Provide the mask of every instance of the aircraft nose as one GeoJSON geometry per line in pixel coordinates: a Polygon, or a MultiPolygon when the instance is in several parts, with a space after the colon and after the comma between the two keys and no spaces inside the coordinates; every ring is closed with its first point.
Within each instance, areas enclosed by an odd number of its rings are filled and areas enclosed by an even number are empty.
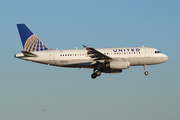
{"type": "Polygon", "coordinates": [[[163,57],[163,61],[166,62],[168,60],[168,56],[164,54],[163,57]]]}
{"type": "Polygon", "coordinates": [[[166,58],[165,56],[166,62],[168,60],[168,56],[166,55],[165,54],[166,58]]]}

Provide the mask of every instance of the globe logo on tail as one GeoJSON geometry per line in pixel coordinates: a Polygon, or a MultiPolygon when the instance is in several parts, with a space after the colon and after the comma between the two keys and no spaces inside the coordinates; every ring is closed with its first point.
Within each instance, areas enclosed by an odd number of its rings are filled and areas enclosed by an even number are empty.
{"type": "Polygon", "coordinates": [[[50,49],[46,47],[38,38],[35,34],[34,34],[30,36],[26,41],[24,45],[24,50],[27,51],[31,52],[34,51],[43,51],[48,50],[50,49]]]}

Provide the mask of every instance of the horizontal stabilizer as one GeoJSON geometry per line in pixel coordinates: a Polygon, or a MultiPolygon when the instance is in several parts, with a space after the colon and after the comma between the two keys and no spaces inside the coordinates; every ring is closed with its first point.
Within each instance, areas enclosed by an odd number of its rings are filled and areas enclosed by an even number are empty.
{"type": "Polygon", "coordinates": [[[38,56],[30,52],[26,51],[20,51],[25,55],[23,56],[30,57],[36,57],[38,56]]]}

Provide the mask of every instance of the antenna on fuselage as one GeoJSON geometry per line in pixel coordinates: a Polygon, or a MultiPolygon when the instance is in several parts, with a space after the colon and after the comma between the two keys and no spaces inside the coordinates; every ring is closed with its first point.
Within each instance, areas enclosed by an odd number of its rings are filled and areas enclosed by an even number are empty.
{"type": "Polygon", "coordinates": [[[79,49],[77,47],[74,48],[79,49]]]}
{"type": "Polygon", "coordinates": [[[141,46],[144,47],[144,45],[141,46]]]}

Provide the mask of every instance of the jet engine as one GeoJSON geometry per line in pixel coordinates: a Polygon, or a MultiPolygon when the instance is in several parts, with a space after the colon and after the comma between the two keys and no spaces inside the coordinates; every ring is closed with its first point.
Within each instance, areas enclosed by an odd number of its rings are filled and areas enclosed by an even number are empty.
{"type": "Polygon", "coordinates": [[[130,67],[130,63],[129,60],[125,59],[122,59],[118,60],[114,60],[110,61],[110,63],[105,66],[108,67],[112,69],[128,69],[130,67]]]}

